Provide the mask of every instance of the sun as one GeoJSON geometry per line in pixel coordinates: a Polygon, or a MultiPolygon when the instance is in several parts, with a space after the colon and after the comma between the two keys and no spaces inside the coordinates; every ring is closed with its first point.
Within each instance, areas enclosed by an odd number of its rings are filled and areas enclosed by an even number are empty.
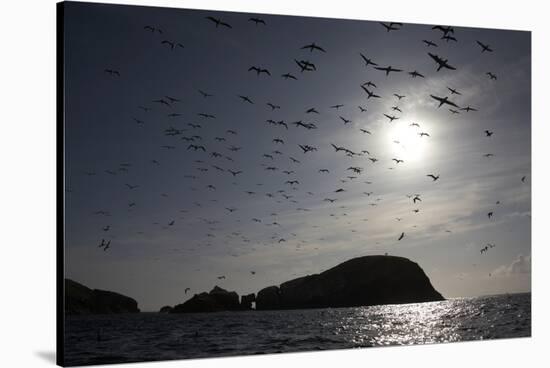
{"type": "Polygon", "coordinates": [[[388,141],[391,147],[391,150],[395,158],[404,160],[406,162],[411,162],[420,161],[425,156],[428,145],[429,136],[421,135],[423,132],[418,125],[413,122],[395,122],[389,132],[388,137],[388,141]]]}

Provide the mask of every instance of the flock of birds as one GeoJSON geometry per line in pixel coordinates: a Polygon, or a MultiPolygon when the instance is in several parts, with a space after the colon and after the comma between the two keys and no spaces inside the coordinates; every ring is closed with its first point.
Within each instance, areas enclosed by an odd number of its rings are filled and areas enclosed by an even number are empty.
{"type": "MultiPolygon", "coordinates": [[[[234,98],[240,100],[244,106],[264,104],[269,115],[265,122],[279,133],[272,138],[273,149],[261,155],[261,165],[264,170],[281,176],[281,187],[276,191],[262,192],[265,177],[256,177],[255,188],[242,188],[243,195],[253,197],[266,197],[285,208],[306,214],[312,210],[301,205],[301,195],[312,198],[331,207],[331,217],[336,221],[345,221],[347,213],[343,212],[347,206],[336,206],[342,194],[347,191],[346,185],[357,181],[366,170],[364,166],[377,164],[380,159],[370,150],[357,150],[334,143],[324,147],[304,143],[288,148],[287,138],[295,130],[322,131],[321,127],[310,119],[324,113],[321,107],[304,106],[304,114],[293,122],[273,118],[277,113],[286,108],[270,101],[260,102],[253,97],[235,93],[234,98]],[[296,176],[296,167],[320,150],[332,150],[344,160],[354,159],[354,164],[342,163],[341,169],[347,173],[337,179],[339,184],[332,193],[317,193],[302,186],[302,179],[296,176]],[[358,166],[357,161],[365,163],[358,166]]],[[[206,136],[200,132],[209,121],[219,121],[222,117],[208,111],[195,111],[197,120],[182,127],[170,126],[163,130],[167,143],[157,148],[178,156],[183,148],[185,156],[195,155],[194,167],[186,167],[185,179],[192,183],[201,183],[207,175],[217,174],[216,179],[203,187],[190,186],[189,191],[208,191],[208,200],[216,204],[221,200],[214,196],[219,187],[251,185],[238,180],[247,172],[233,155],[247,148],[239,145],[239,131],[223,128],[224,132],[213,136],[206,136]]],[[[317,73],[317,64],[330,50],[320,43],[310,42],[296,48],[296,53],[301,56],[294,58],[295,70],[278,73],[260,65],[242,66],[246,70],[260,78],[282,78],[292,83],[299,83],[303,73],[317,73]]],[[[136,104],[136,111],[131,118],[138,127],[145,126],[148,121],[165,116],[175,120],[181,117],[182,99],[177,96],[165,95],[159,98],[152,97],[147,104],[136,104]]],[[[282,244],[292,241],[298,249],[310,240],[300,239],[295,232],[284,233],[284,227],[277,220],[278,214],[274,212],[268,215],[261,213],[249,219],[239,218],[236,222],[243,223],[248,222],[266,226],[265,234],[269,234],[269,229],[275,229],[266,241],[270,244],[282,244]]],[[[220,220],[209,218],[201,218],[196,220],[204,223],[208,229],[203,242],[198,247],[210,246],[216,242],[252,244],[252,238],[238,229],[233,229],[223,233],[219,226],[220,220]]],[[[379,100],[396,99],[392,111],[383,114],[390,125],[402,118],[402,110],[399,103],[408,96],[397,93],[383,98],[375,82],[368,81],[357,86],[369,103],[379,100]]],[[[476,107],[460,105],[454,98],[459,99],[462,94],[457,87],[446,86],[449,96],[429,95],[436,110],[445,106],[452,115],[479,111],[476,107]]],[[[404,68],[380,64],[361,52],[357,57],[369,72],[378,73],[384,79],[400,73],[407,73],[413,79],[427,77],[416,70],[408,71],[404,68]]],[[[445,70],[452,72],[459,68],[446,58],[431,51],[439,47],[437,42],[428,39],[418,40],[426,46],[426,64],[433,63],[434,74],[445,70]]],[[[164,36],[165,32],[159,27],[146,24],[142,29],[159,37],[158,44],[175,52],[179,49],[185,50],[185,43],[164,36]]],[[[104,252],[117,247],[112,224],[107,224],[101,229],[97,246],[104,252]]],[[[114,169],[84,171],[87,176],[101,175],[118,176],[124,175],[135,165],[146,165],[142,162],[131,163],[123,162],[114,169]]],[[[430,33],[446,43],[457,43],[455,28],[448,26],[433,26],[430,33]]],[[[135,200],[136,191],[147,190],[137,183],[124,183],[128,190],[128,210],[139,209],[139,202],[135,200]]],[[[194,204],[180,210],[180,214],[184,219],[193,216],[194,209],[207,206],[207,195],[196,195],[194,204]]],[[[345,116],[346,104],[338,102],[326,108],[334,111],[344,126],[354,126],[353,121],[345,116]]],[[[204,21],[221,31],[230,32],[233,26],[226,21],[209,15],[204,21]]],[[[405,194],[414,207],[410,212],[419,214],[423,196],[419,193],[405,194]]],[[[123,82],[124,71],[109,67],[103,69],[106,77],[123,82]]],[[[403,23],[379,23],[387,33],[402,31],[403,23]]],[[[215,103],[216,92],[197,89],[197,98],[207,99],[215,103]]],[[[177,226],[179,218],[175,216],[164,223],[153,222],[164,230],[177,226]]],[[[419,123],[410,123],[410,129],[416,129],[420,138],[430,140],[430,133],[422,130],[419,123]]],[[[254,27],[269,27],[268,22],[258,17],[251,17],[247,20],[254,27]]],[[[446,180],[438,172],[422,173],[433,183],[446,180]]],[[[478,40],[476,44],[482,54],[495,52],[490,45],[478,40]]],[[[321,176],[318,180],[325,180],[334,168],[320,167],[315,170],[321,176]]],[[[107,222],[112,211],[106,209],[98,209],[92,214],[104,217],[107,222]]],[[[399,229],[394,239],[399,242],[406,241],[407,235],[406,229],[399,229]]],[[[232,206],[222,206],[227,217],[239,212],[239,208],[232,206]]],[[[159,168],[163,165],[162,159],[151,157],[148,165],[159,168]]],[[[406,165],[406,158],[393,157],[391,162],[395,165],[406,165]]],[[[480,254],[484,254],[496,246],[491,243],[480,248],[480,254]]],[[[363,135],[374,135],[373,131],[361,127],[356,132],[363,135]]],[[[495,82],[498,76],[487,70],[488,83],[495,82]]],[[[361,194],[369,198],[377,197],[374,192],[366,190],[361,194]]],[[[380,205],[383,199],[377,198],[368,204],[373,207],[380,205]]],[[[490,139],[495,132],[485,129],[484,136],[490,139]]],[[[361,113],[368,111],[368,106],[361,105],[357,107],[361,113]]],[[[218,275],[217,280],[225,280],[227,275],[218,275]]],[[[368,186],[374,182],[370,179],[362,182],[368,186]]],[[[394,219],[398,224],[404,219],[399,217],[394,219]]],[[[487,214],[489,220],[494,216],[492,211],[487,214]]],[[[485,157],[490,158],[495,154],[487,153],[485,157]]],[[[160,193],[164,197],[169,197],[168,193],[160,193]]],[[[313,225],[313,232],[320,226],[313,225]]],[[[523,175],[521,183],[527,179],[523,175]]],[[[277,180],[269,176],[270,181],[277,180]]],[[[254,276],[256,271],[249,271],[254,276]]]]}

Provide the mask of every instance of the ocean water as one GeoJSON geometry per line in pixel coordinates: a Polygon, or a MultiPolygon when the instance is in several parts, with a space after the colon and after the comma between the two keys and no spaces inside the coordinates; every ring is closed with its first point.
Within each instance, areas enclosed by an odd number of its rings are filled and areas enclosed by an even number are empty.
{"type": "Polygon", "coordinates": [[[228,356],[254,354],[274,353],[400,345],[423,344],[531,336],[531,293],[452,299],[439,302],[347,308],[274,311],[225,312],[205,314],[168,314],[148,313],[121,315],[69,316],[66,321],[65,348],[66,365],[81,365],[228,356]]]}

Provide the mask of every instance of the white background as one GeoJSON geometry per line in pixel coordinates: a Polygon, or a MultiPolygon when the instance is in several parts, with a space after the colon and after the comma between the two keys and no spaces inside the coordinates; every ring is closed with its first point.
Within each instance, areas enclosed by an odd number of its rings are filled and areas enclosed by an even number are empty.
{"type": "MultiPolygon", "coordinates": [[[[1,1],[0,10],[0,231],[0,367],[44,367],[53,365],[55,354],[55,154],[55,0],[22,1],[24,0],[1,1]]],[[[533,303],[532,338],[408,347],[400,347],[259,356],[240,358],[225,358],[140,364],[139,367],[155,367],[214,368],[221,364],[228,368],[247,367],[311,366],[332,367],[343,364],[376,367],[410,366],[435,367],[490,367],[548,366],[546,350],[550,349],[549,326],[549,243],[544,236],[550,218],[547,191],[549,187],[547,165],[550,121],[547,117],[548,98],[549,38],[549,11],[545,1],[488,1],[450,0],[332,1],[325,4],[310,0],[236,1],[207,0],[199,1],[142,1],[115,1],[121,3],[330,17],[529,30],[533,31],[533,117],[532,122],[533,144],[533,250],[533,303]]]]}

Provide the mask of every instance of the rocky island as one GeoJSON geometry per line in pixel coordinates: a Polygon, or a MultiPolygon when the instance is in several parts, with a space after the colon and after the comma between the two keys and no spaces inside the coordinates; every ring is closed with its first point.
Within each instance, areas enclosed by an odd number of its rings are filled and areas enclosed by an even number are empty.
{"type": "Polygon", "coordinates": [[[298,309],[315,308],[371,306],[369,305],[414,303],[444,300],[443,296],[433,287],[429,279],[420,266],[406,258],[393,256],[381,255],[360,257],[349,260],[321,273],[293,279],[278,286],[268,286],[256,294],[243,295],[240,302],[238,293],[227,291],[217,286],[208,293],[195,294],[191,299],[166,311],[170,313],[183,313],[250,310],[254,301],[258,310],[298,309]]]}
{"type": "Polygon", "coordinates": [[[387,256],[365,256],[349,260],[319,274],[311,275],[287,281],[279,286],[270,286],[259,291],[256,300],[256,309],[260,310],[275,309],[291,309],[364,306],[387,304],[402,304],[444,300],[443,296],[433,288],[429,279],[419,265],[403,257],[387,256]]]}
{"type": "Polygon", "coordinates": [[[134,299],[114,292],[95,289],[91,289],[70,279],[65,279],[65,288],[64,292],[65,308],[65,313],[69,315],[100,314],[127,313],[139,313],[138,304],[134,299]]]}

